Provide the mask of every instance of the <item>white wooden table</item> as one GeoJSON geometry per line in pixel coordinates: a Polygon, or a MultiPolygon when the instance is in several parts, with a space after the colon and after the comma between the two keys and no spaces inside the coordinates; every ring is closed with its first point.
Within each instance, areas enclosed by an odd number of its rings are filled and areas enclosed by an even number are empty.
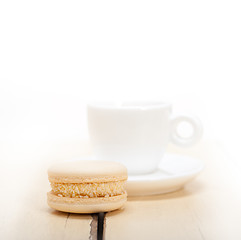
{"type": "MultiPolygon", "coordinates": [[[[124,209],[105,214],[104,226],[99,226],[104,228],[104,239],[168,239],[173,240],[188,239],[192,240],[197,239],[215,240],[220,239],[241,239],[241,176],[240,171],[217,143],[211,142],[204,142],[193,148],[182,150],[170,147],[169,151],[177,153],[190,155],[200,159],[205,162],[206,168],[197,178],[183,189],[173,193],[146,197],[130,197],[124,209]]],[[[76,141],[67,143],[18,144],[0,143],[0,160],[1,174],[0,179],[1,195],[0,202],[1,206],[0,219],[0,239],[37,239],[97,239],[98,225],[98,215],[86,215],[62,213],[50,209],[46,203],[46,192],[50,190],[46,170],[51,163],[69,158],[79,157],[90,153],[88,144],[76,141]]]]}

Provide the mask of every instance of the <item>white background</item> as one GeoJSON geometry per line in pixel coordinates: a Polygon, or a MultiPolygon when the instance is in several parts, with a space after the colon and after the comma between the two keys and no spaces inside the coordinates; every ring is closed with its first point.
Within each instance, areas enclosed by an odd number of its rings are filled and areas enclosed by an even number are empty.
{"type": "Polygon", "coordinates": [[[1,0],[0,5],[0,141],[14,146],[20,143],[32,144],[44,141],[70,141],[88,138],[85,104],[93,100],[158,100],[171,101],[174,105],[174,113],[186,111],[196,115],[202,120],[205,130],[203,139],[213,139],[221,144],[229,154],[239,162],[240,155],[241,117],[240,111],[241,49],[241,8],[240,1],[227,0],[223,1],[206,0],[198,1],[130,1],[53,1],[49,0],[33,1],[21,1],[1,0]]]}

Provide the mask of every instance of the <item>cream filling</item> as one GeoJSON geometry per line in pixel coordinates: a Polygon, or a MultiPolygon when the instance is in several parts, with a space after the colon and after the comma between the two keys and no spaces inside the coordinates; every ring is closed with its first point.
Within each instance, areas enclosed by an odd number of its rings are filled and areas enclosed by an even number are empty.
{"type": "Polygon", "coordinates": [[[81,198],[86,198],[103,197],[107,197],[119,195],[125,193],[124,187],[125,181],[118,181],[114,182],[94,183],[55,183],[51,182],[51,184],[52,190],[54,194],[60,197],[81,198]]]}

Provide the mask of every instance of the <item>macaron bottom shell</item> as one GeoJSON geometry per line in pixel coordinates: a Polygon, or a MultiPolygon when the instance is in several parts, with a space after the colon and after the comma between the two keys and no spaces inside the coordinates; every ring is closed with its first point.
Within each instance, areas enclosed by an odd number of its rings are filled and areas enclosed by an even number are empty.
{"type": "Polygon", "coordinates": [[[91,213],[106,212],[115,210],[120,208],[124,205],[127,200],[127,196],[126,191],[124,194],[110,197],[106,197],[86,198],[78,198],[60,197],[56,195],[55,195],[52,191],[47,193],[47,201],[49,206],[54,209],[60,211],[74,213],[91,213]]]}

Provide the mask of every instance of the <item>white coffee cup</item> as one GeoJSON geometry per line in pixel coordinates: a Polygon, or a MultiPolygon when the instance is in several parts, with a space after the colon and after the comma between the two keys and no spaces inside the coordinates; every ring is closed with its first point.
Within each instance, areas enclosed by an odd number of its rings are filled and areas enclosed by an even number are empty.
{"type": "Polygon", "coordinates": [[[116,161],[123,163],[127,167],[130,174],[144,174],[152,172],[156,170],[163,156],[167,146],[170,141],[179,146],[191,146],[199,140],[202,134],[202,126],[199,120],[189,115],[182,115],[174,117],[171,114],[172,107],[170,103],[154,102],[125,102],[121,104],[107,103],[93,103],[88,105],[88,124],[91,143],[93,148],[93,152],[97,159],[116,161]],[[193,127],[193,135],[187,138],[181,137],[178,133],[177,127],[182,122],[188,122],[193,127]]]}

